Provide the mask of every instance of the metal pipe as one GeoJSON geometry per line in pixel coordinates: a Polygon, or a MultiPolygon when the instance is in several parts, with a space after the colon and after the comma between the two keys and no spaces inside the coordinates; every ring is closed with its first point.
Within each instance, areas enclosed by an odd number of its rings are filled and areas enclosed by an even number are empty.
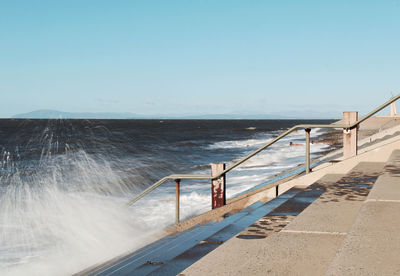
{"type": "Polygon", "coordinates": [[[175,179],[176,185],[176,223],[177,225],[180,221],[180,181],[182,180],[178,179],[175,179]]]}
{"type": "Polygon", "coordinates": [[[146,195],[159,186],[169,179],[168,177],[164,177],[155,183],[151,186],[147,188],[141,193],[137,196],[125,204],[129,206],[131,205],[146,195]]]}
{"type": "Polygon", "coordinates": [[[306,174],[310,173],[310,135],[311,129],[305,129],[306,135],[306,160],[305,164],[306,168],[306,174]]]}
{"type": "Polygon", "coordinates": [[[399,99],[400,99],[400,94],[399,94],[380,106],[375,109],[366,115],[364,116],[360,119],[352,124],[351,125],[351,129],[358,126],[358,125],[374,115],[388,106],[399,99]]]}
{"type": "Polygon", "coordinates": [[[334,125],[298,125],[291,128],[274,139],[270,142],[253,152],[243,158],[234,164],[229,167],[219,174],[215,176],[214,177],[213,179],[220,177],[223,174],[225,174],[246,161],[259,153],[273,144],[280,140],[286,136],[299,129],[323,128],[346,128],[350,126],[348,125],[342,125],[336,124],[334,125]]]}

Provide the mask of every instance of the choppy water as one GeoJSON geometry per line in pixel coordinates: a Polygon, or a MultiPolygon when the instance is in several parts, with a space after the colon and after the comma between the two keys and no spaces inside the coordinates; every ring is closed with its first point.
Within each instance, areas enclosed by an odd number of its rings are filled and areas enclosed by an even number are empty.
{"type": "MultiPolygon", "coordinates": [[[[156,190],[148,197],[139,201],[128,209],[123,205],[132,197],[165,175],[173,173],[209,173],[209,164],[215,162],[228,162],[239,158],[267,142],[282,131],[298,123],[328,123],[328,121],[258,120],[38,120],[8,120],[0,120],[0,275],[68,275],[94,264],[143,245],[150,240],[151,234],[173,223],[175,211],[175,198],[174,183],[168,183],[156,190]]],[[[270,176],[304,162],[304,147],[289,147],[289,141],[300,143],[304,141],[304,132],[299,132],[286,138],[227,175],[227,196],[231,197],[266,180],[270,176]]],[[[206,181],[181,181],[181,213],[184,219],[210,209],[210,184],[206,181]]],[[[329,147],[325,145],[312,145],[312,158],[317,157],[329,147]]],[[[322,132],[312,131],[313,139],[322,132]]]]}

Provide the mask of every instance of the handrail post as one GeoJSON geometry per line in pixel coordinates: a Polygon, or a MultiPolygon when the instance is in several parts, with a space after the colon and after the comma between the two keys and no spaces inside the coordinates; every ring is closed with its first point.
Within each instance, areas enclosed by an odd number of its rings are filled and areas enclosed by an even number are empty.
{"type": "MultiPolygon", "coordinates": [[[[352,129],[344,129],[343,132],[343,155],[344,159],[346,159],[357,155],[357,150],[358,130],[358,126],[352,129]]],[[[346,124],[350,125],[358,121],[358,112],[354,111],[350,112],[343,112],[343,123],[346,124]]]]}
{"type": "MultiPolygon", "coordinates": [[[[212,208],[213,209],[226,205],[226,178],[224,173],[223,175],[215,179],[212,179],[211,184],[212,208]]],[[[211,174],[212,176],[217,175],[225,170],[225,163],[214,163],[212,164],[211,165],[211,174]]]]}
{"type": "Polygon", "coordinates": [[[180,221],[180,181],[182,180],[178,179],[175,179],[176,185],[176,223],[177,225],[180,221]]]}
{"type": "Polygon", "coordinates": [[[306,169],[306,174],[310,173],[310,135],[311,129],[307,128],[309,129],[305,129],[306,135],[306,163],[305,161],[306,169]]]}

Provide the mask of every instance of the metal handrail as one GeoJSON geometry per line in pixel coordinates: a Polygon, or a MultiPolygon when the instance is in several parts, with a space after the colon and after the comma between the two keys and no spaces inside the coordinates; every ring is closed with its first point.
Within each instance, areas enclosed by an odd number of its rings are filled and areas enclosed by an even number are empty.
{"type": "MultiPolygon", "coordinates": [[[[219,178],[259,153],[293,132],[299,129],[311,130],[313,128],[342,128],[346,130],[350,130],[356,127],[360,124],[394,102],[400,99],[400,93],[398,95],[392,98],[363,117],[355,122],[351,124],[343,124],[335,123],[327,125],[311,125],[303,124],[294,126],[277,137],[268,143],[244,157],[235,163],[218,174],[214,175],[207,175],[197,174],[199,175],[191,174],[172,174],[161,179],[146,189],[141,193],[137,196],[125,204],[129,206],[145,196],[168,180],[195,179],[206,179],[213,180],[219,178]]],[[[310,152],[307,152],[308,157],[310,152]]]]}

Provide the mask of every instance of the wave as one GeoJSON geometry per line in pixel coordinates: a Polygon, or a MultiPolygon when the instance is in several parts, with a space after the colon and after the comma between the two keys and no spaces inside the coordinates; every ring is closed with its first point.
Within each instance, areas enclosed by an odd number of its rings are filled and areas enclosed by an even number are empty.
{"type": "MultiPolygon", "coordinates": [[[[0,198],[0,266],[0,275],[67,275],[75,272],[99,261],[108,259],[144,244],[149,228],[128,209],[124,206],[126,189],[120,175],[115,174],[107,160],[94,159],[82,150],[74,153],[68,152],[61,156],[53,157],[49,155],[40,160],[40,166],[28,176],[17,170],[1,176],[2,191],[0,198]],[[64,262],[67,255],[69,262],[64,262]]],[[[8,167],[12,167],[12,161],[8,160],[8,167]]]]}

